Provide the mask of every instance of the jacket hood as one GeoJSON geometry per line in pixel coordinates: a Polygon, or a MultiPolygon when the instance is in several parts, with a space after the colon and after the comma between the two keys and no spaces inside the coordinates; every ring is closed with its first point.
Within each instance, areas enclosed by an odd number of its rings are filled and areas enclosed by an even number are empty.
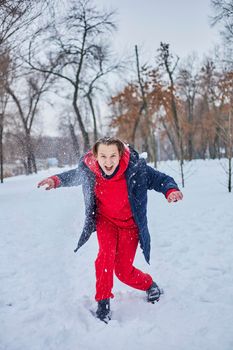
{"type": "MultiPolygon", "coordinates": [[[[92,151],[89,151],[84,157],[84,162],[85,164],[96,176],[101,177],[102,177],[102,175],[100,167],[92,151]]],[[[116,179],[120,177],[126,170],[128,166],[130,157],[130,151],[127,145],[125,145],[125,149],[123,154],[120,159],[119,165],[119,169],[115,176],[114,175],[113,179],[116,179]]]]}

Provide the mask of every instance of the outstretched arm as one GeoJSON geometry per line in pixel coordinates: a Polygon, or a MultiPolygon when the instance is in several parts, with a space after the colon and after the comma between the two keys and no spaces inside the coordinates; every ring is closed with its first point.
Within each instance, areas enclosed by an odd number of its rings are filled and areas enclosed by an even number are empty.
{"type": "Polygon", "coordinates": [[[46,189],[44,190],[50,190],[56,188],[55,181],[53,178],[54,177],[51,177],[47,178],[38,183],[37,188],[38,186],[38,188],[42,186],[48,186],[44,188],[46,189]]]}
{"type": "Polygon", "coordinates": [[[182,200],[183,196],[182,192],[179,189],[177,184],[173,178],[165,174],[158,171],[147,165],[147,185],[149,190],[150,190],[154,189],[155,191],[160,192],[164,194],[169,203],[171,202],[175,202],[181,200],[182,200]]]}
{"type": "Polygon", "coordinates": [[[166,198],[169,203],[174,202],[176,202],[183,199],[183,195],[181,191],[176,189],[170,189],[172,190],[168,190],[165,196],[166,196],[166,198]]]}
{"type": "Polygon", "coordinates": [[[38,183],[37,187],[46,186],[48,187],[44,188],[47,190],[54,189],[58,187],[64,187],[77,186],[81,184],[82,182],[82,170],[78,168],[74,169],[58,174],[45,179],[38,183]]]}

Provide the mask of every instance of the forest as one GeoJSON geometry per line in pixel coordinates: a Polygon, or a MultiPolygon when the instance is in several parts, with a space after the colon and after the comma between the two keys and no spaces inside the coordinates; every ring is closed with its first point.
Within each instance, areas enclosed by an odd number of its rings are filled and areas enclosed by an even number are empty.
{"type": "Polygon", "coordinates": [[[112,38],[117,29],[115,12],[101,9],[96,2],[89,0],[68,1],[54,0],[1,0],[0,5],[0,162],[1,183],[7,177],[15,174],[11,168],[18,168],[17,173],[31,174],[46,166],[42,160],[49,158],[56,158],[60,166],[76,164],[80,156],[100,137],[106,135],[116,136],[135,147],[139,152],[147,152],[147,159],[155,165],[162,160],[175,159],[179,161],[182,181],[184,187],[184,164],[194,159],[216,159],[227,158],[228,190],[231,191],[232,160],[233,102],[233,61],[232,57],[233,31],[233,1],[210,0],[211,26],[220,25],[219,34],[222,38],[222,45],[214,48],[201,59],[194,52],[181,59],[176,54],[176,48],[165,42],[154,48],[154,56],[148,64],[137,41],[127,57],[121,57],[113,51],[112,38]],[[45,111],[50,108],[56,109],[56,122],[59,126],[59,135],[51,136],[45,133],[46,125],[41,119],[49,118],[45,111]]]}

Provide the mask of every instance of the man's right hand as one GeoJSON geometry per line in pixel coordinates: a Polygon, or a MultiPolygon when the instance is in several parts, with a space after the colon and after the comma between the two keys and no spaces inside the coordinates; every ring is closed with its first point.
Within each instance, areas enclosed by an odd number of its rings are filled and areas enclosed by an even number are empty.
{"type": "Polygon", "coordinates": [[[55,188],[55,181],[51,178],[47,178],[38,183],[37,187],[40,188],[38,187],[44,186],[48,186],[44,189],[46,190],[50,190],[55,188]]]}

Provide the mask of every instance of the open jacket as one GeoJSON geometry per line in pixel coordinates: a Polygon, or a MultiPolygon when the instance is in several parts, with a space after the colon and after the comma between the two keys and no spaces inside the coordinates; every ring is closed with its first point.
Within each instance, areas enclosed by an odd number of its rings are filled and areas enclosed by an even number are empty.
{"type": "MultiPolygon", "coordinates": [[[[147,190],[154,190],[162,193],[165,195],[170,189],[180,190],[172,177],[162,173],[147,165],[145,159],[139,158],[138,154],[134,149],[130,148],[130,159],[125,174],[127,184],[129,201],[134,219],[139,229],[139,238],[140,246],[143,252],[145,259],[149,264],[150,258],[150,236],[147,221],[147,190]]],[[[91,235],[96,229],[96,207],[95,188],[96,176],[84,162],[85,154],[80,160],[77,168],[60,174],[55,175],[59,178],[59,186],[75,186],[82,185],[85,204],[85,223],[80,237],[75,252],[84,244],[85,244],[91,235]]]]}

